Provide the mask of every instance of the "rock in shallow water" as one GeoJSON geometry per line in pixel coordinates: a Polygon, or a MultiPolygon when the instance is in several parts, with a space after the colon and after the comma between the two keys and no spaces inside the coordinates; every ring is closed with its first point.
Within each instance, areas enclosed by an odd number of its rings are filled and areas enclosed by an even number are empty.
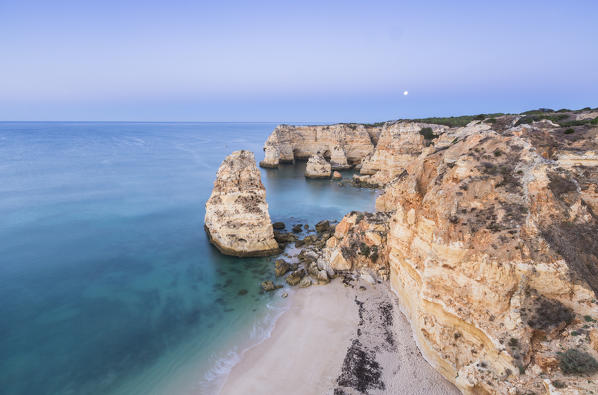
{"type": "Polygon", "coordinates": [[[295,233],[299,233],[302,232],[302,226],[301,224],[297,224],[292,227],[292,231],[295,233]]]}
{"type": "Polygon", "coordinates": [[[281,230],[285,228],[285,224],[282,222],[276,222],[272,224],[273,228],[273,229],[277,230],[281,230]]]}
{"type": "Polygon", "coordinates": [[[279,285],[275,284],[271,281],[265,281],[261,283],[261,286],[264,291],[273,291],[277,289],[282,288],[282,285],[279,285]]]}
{"type": "Polygon", "coordinates": [[[274,237],[266,200],[266,192],[261,180],[261,175],[256,165],[253,152],[242,150],[233,153],[224,160],[219,169],[212,193],[206,204],[205,226],[210,242],[216,246],[223,254],[243,257],[250,256],[264,256],[273,255],[281,251],[274,237]]]}
{"type": "Polygon", "coordinates": [[[290,267],[289,263],[282,259],[277,259],[275,262],[275,273],[276,277],[278,277],[282,276],[287,273],[290,269],[290,267]]]}
{"type": "Polygon", "coordinates": [[[327,220],[323,220],[319,222],[315,225],[315,227],[316,231],[320,233],[327,231],[330,227],[330,222],[327,220]]]}
{"type": "Polygon", "coordinates": [[[331,165],[321,154],[317,154],[309,158],[306,168],[305,173],[305,178],[330,178],[331,174],[331,165]]]}

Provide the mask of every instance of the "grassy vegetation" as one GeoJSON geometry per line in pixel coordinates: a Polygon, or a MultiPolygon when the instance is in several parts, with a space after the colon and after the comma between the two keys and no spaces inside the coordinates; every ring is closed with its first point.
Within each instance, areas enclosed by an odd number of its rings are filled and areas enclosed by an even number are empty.
{"type": "Polygon", "coordinates": [[[553,382],[552,380],[552,384],[555,388],[559,388],[559,389],[567,387],[565,383],[558,380],[554,380],[553,382]]]}
{"type": "Polygon", "coordinates": [[[590,374],[598,372],[598,362],[588,353],[575,349],[570,349],[566,351],[558,353],[559,365],[564,374],[590,374]]]}
{"type": "Polygon", "coordinates": [[[360,254],[366,257],[368,257],[370,254],[370,249],[366,244],[362,242],[360,245],[360,254]]]}
{"type": "MultiPolygon", "coordinates": [[[[475,120],[483,120],[487,118],[494,118],[499,116],[506,115],[503,113],[495,113],[491,114],[486,114],[470,115],[454,117],[436,117],[417,119],[410,120],[410,121],[417,122],[433,124],[443,125],[451,127],[462,127],[475,120]]],[[[401,121],[407,121],[406,119],[401,121]]]]}
{"type": "Polygon", "coordinates": [[[591,119],[585,119],[583,120],[575,120],[560,122],[560,126],[564,127],[581,126],[591,124],[595,120],[591,119]]]}
{"type": "Polygon", "coordinates": [[[546,113],[536,114],[526,115],[517,121],[516,126],[523,124],[528,124],[539,121],[544,120],[549,120],[553,122],[558,124],[565,119],[567,119],[569,116],[565,114],[553,115],[546,115],[546,113]]]}
{"type": "Polygon", "coordinates": [[[379,127],[383,126],[386,122],[378,122],[374,123],[369,123],[363,124],[364,126],[369,127],[379,127]]]}
{"type": "MultiPolygon", "coordinates": [[[[587,107],[577,110],[564,109],[555,110],[547,108],[542,108],[526,111],[519,114],[523,116],[515,125],[527,124],[546,119],[558,124],[563,127],[579,126],[589,124],[598,125],[598,118],[578,121],[576,120],[564,121],[571,117],[571,113],[576,114],[587,111],[596,111],[598,108],[587,107]]],[[[452,127],[463,127],[473,121],[484,121],[488,123],[493,124],[497,122],[496,118],[508,114],[502,113],[492,113],[488,114],[469,115],[452,117],[434,117],[414,119],[401,119],[395,120],[401,122],[417,122],[441,125],[452,127]]],[[[349,127],[354,129],[358,126],[362,125],[366,127],[381,127],[388,122],[377,122],[375,123],[344,123],[349,127]]]]}
{"type": "Polygon", "coordinates": [[[541,108],[539,109],[527,111],[520,113],[520,115],[540,115],[550,113],[554,113],[555,111],[551,109],[545,108],[541,108]]]}
{"type": "Polygon", "coordinates": [[[571,128],[569,128],[565,130],[564,133],[565,134],[571,134],[575,132],[575,130],[571,128]]]}

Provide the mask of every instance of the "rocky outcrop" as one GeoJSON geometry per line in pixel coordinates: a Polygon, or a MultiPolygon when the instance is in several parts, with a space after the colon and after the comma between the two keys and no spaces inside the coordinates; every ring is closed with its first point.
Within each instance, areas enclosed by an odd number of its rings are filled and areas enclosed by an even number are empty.
{"type": "Polygon", "coordinates": [[[305,175],[306,178],[330,178],[331,174],[331,165],[322,155],[318,153],[318,154],[311,156],[308,161],[306,166],[305,175]]]}
{"type": "Polygon", "coordinates": [[[378,277],[383,280],[388,280],[389,274],[387,239],[389,220],[389,215],[381,212],[375,213],[352,212],[343,218],[341,222],[336,225],[334,235],[327,240],[323,253],[324,258],[330,263],[330,267],[335,271],[355,271],[378,277]]]}
{"type": "Polygon", "coordinates": [[[461,136],[489,129],[489,125],[479,122],[474,122],[462,128],[450,128],[446,126],[414,122],[397,122],[384,124],[375,151],[370,155],[364,158],[361,164],[360,174],[354,176],[353,183],[360,186],[377,187],[384,186],[393,181],[398,176],[416,159],[421,155],[447,146],[461,136]]]}
{"type": "Polygon", "coordinates": [[[380,126],[372,126],[352,124],[337,124],[335,125],[304,126],[280,125],[274,130],[267,140],[264,147],[265,158],[259,165],[263,167],[278,167],[279,163],[291,163],[297,160],[306,160],[319,152],[330,161],[334,169],[344,169],[361,162],[364,157],[372,153],[374,149],[374,141],[379,134],[380,126]]]}
{"type": "Polygon", "coordinates": [[[211,242],[224,254],[244,257],[273,255],[279,252],[279,246],[275,239],[266,201],[266,192],[261,180],[260,172],[256,165],[254,156],[252,152],[241,150],[233,153],[225,159],[218,170],[212,193],[206,204],[205,229],[211,242]]]}

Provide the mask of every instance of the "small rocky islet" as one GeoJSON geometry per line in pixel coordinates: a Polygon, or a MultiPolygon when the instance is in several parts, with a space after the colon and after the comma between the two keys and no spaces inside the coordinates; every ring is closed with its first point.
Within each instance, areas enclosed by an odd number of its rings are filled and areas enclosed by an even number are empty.
{"type": "MultiPolygon", "coordinates": [[[[324,220],[307,232],[301,224],[270,223],[266,207],[251,228],[259,234],[267,233],[276,244],[269,254],[285,253],[273,260],[275,275],[290,286],[307,287],[340,277],[348,287],[358,277],[372,284],[388,285],[394,292],[426,360],[461,391],[468,394],[579,393],[598,393],[598,108],[578,110],[538,110],[520,114],[496,114],[465,117],[396,121],[370,125],[346,124],[311,126],[279,125],[265,142],[263,167],[276,168],[281,164],[307,159],[306,178],[338,178],[336,171],[352,167],[358,171],[351,179],[353,186],[380,188],[374,213],[350,212],[338,224],[324,220]]],[[[234,217],[221,216],[214,219],[238,230],[243,225],[230,219],[246,218],[243,209],[255,216],[252,205],[238,206],[234,217]]],[[[340,376],[338,385],[356,388],[350,376],[340,376]]],[[[267,280],[261,286],[269,292],[283,286],[267,280]]],[[[362,353],[356,347],[350,355],[362,353]]]]}

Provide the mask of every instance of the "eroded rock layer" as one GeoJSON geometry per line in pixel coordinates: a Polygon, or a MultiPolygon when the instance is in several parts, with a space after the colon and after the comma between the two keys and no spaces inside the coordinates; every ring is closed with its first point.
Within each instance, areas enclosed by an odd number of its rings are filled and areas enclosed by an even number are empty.
{"type": "Polygon", "coordinates": [[[212,193],[206,204],[205,228],[211,242],[224,254],[238,256],[265,256],[279,253],[279,246],[275,239],[266,201],[266,192],[261,180],[260,172],[256,165],[253,152],[242,150],[233,153],[224,160],[219,169],[212,193]]]}
{"type": "MultiPolygon", "coordinates": [[[[378,198],[377,208],[391,213],[388,240],[388,257],[391,283],[411,324],[422,351],[431,364],[465,393],[546,393],[558,387],[582,393],[597,390],[598,368],[575,376],[563,364],[566,355],[598,357],[598,353],[583,339],[592,333],[598,313],[598,221],[595,210],[596,170],[593,153],[598,129],[587,127],[575,130],[576,137],[569,139],[559,127],[533,124],[507,128],[500,132],[472,125],[465,128],[437,130],[430,144],[404,162],[404,151],[388,154],[388,162],[397,164],[392,176],[378,178],[387,182],[384,194],[378,198]]],[[[395,138],[411,140],[408,130],[405,136],[400,134],[395,138]]]]}
{"type": "Polygon", "coordinates": [[[268,138],[264,146],[265,158],[259,165],[263,167],[278,167],[279,163],[291,163],[299,159],[306,160],[319,152],[330,161],[333,169],[345,169],[361,162],[364,157],[372,153],[381,130],[381,126],[371,126],[351,124],[335,124],[337,125],[305,126],[279,125],[268,138]]]}

